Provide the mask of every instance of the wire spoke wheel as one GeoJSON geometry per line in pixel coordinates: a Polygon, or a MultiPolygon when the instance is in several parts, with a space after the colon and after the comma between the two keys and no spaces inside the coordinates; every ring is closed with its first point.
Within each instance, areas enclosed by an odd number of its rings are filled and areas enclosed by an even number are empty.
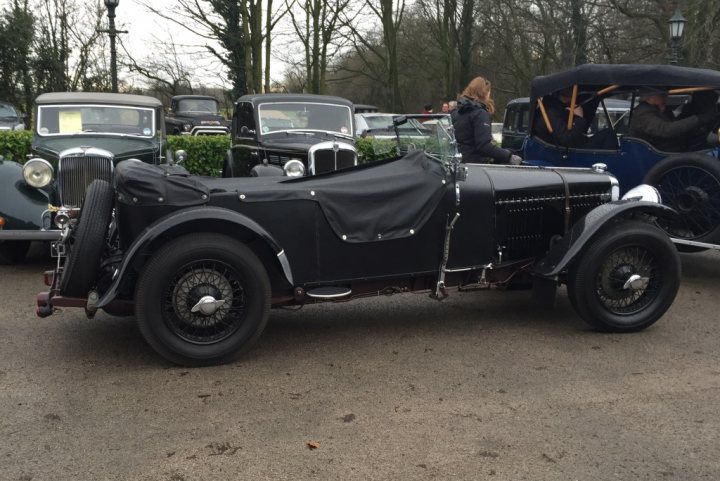
{"type": "Polygon", "coordinates": [[[709,155],[688,153],[675,155],[662,160],[651,169],[644,178],[644,182],[655,186],[661,195],[663,203],[677,211],[679,215],[672,219],[659,219],[658,224],[672,237],[710,243],[720,243],[720,160],[709,155]]]}
{"type": "Polygon", "coordinates": [[[660,292],[661,278],[657,261],[652,254],[642,247],[638,246],[620,248],[610,254],[599,270],[596,281],[596,290],[598,298],[608,311],[620,315],[634,314],[649,305],[660,292]],[[634,276],[638,276],[642,280],[637,287],[627,286],[628,281],[634,276]]]}
{"type": "Polygon", "coordinates": [[[655,323],[670,307],[679,289],[680,275],[680,260],[677,251],[665,233],[656,226],[636,221],[620,220],[597,233],[569,269],[567,282],[568,294],[573,305],[582,318],[591,326],[600,330],[616,332],[631,332],[641,330],[655,323]]]}
{"type": "Polygon", "coordinates": [[[267,323],[271,299],[270,282],[265,268],[254,252],[241,242],[224,235],[212,233],[200,233],[181,236],[166,244],[152,255],[143,269],[135,289],[135,312],[140,330],[147,342],[162,356],[174,363],[190,366],[216,365],[235,360],[252,346],[260,336],[267,323]]]}
{"type": "Polygon", "coordinates": [[[720,223],[720,181],[709,172],[701,168],[689,167],[678,167],[667,172],[661,179],[657,186],[664,202],[678,211],[680,215],[676,222],[668,226],[668,232],[674,236],[684,238],[696,238],[704,235],[716,228],[720,223]]]}
{"type": "Polygon", "coordinates": [[[243,284],[237,273],[229,265],[216,261],[202,261],[188,264],[178,271],[167,287],[163,299],[163,313],[165,321],[173,332],[179,337],[193,343],[213,343],[225,339],[238,329],[245,319],[245,300],[243,284]],[[215,301],[225,301],[211,313],[204,313],[199,310],[193,313],[192,309],[206,296],[211,296],[215,301]]]}

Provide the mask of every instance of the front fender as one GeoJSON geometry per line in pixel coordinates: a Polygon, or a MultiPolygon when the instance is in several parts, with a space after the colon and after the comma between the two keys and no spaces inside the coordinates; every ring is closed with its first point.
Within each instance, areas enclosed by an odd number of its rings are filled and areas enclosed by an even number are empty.
{"type": "Polygon", "coordinates": [[[46,192],[29,186],[25,183],[22,173],[22,165],[13,161],[0,160],[0,217],[5,218],[5,230],[39,230],[43,228],[43,214],[48,208],[49,200],[46,192]]]}
{"type": "Polygon", "coordinates": [[[276,255],[286,279],[290,285],[294,285],[290,264],[284,251],[270,234],[262,227],[250,218],[229,209],[214,207],[196,207],[177,212],[171,213],[147,227],[133,242],[126,251],[120,264],[113,276],[113,282],[97,303],[97,308],[102,308],[115,299],[130,267],[143,249],[164,234],[185,224],[206,221],[218,222],[243,227],[253,232],[266,242],[276,255]]]}
{"type": "Polygon", "coordinates": [[[629,199],[601,205],[591,211],[582,219],[577,222],[551,249],[548,253],[534,268],[534,274],[543,277],[553,277],[558,275],[575,257],[598,231],[616,218],[626,218],[631,215],[643,214],[655,217],[671,218],[679,215],[672,209],[664,205],[651,202],[629,199]]]}

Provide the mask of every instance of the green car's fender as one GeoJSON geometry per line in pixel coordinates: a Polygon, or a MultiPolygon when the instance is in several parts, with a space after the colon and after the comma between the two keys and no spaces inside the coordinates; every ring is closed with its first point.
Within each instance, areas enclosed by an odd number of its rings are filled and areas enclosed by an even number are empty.
{"type": "Polygon", "coordinates": [[[43,228],[42,222],[43,214],[48,208],[49,201],[47,193],[41,190],[27,185],[22,174],[22,165],[13,161],[0,160],[0,215],[4,220],[3,231],[16,230],[39,230],[43,228]]]}

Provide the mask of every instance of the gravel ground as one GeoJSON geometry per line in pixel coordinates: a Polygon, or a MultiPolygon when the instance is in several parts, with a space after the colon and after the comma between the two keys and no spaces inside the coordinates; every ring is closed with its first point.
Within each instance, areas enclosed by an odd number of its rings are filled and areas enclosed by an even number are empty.
{"type": "Polygon", "coordinates": [[[599,334],[585,329],[561,290],[556,310],[542,310],[531,304],[529,292],[454,293],[442,303],[414,294],[272,312],[269,326],[255,348],[237,364],[190,370],[167,364],[145,344],[132,318],[117,318],[101,314],[89,321],[80,310],[68,310],[42,320],[34,316],[34,294],[42,289],[41,274],[51,263],[37,251],[28,264],[0,269],[0,480],[270,480],[602,480],[720,480],[720,409],[720,331],[716,328],[720,305],[720,252],[683,255],[684,280],[678,297],[666,317],[644,332],[628,335],[599,334]]]}

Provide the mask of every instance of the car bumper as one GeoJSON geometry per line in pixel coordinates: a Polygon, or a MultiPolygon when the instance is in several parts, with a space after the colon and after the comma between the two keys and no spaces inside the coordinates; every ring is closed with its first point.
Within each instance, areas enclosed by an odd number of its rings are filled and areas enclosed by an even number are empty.
{"type": "Polygon", "coordinates": [[[36,231],[32,230],[0,230],[0,241],[19,241],[23,240],[38,241],[53,241],[61,239],[61,230],[40,230],[36,231]]]}
{"type": "Polygon", "coordinates": [[[197,126],[192,128],[191,132],[183,132],[182,135],[198,136],[201,135],[229,135],[229,128],[222,126],[197,126]]]}

